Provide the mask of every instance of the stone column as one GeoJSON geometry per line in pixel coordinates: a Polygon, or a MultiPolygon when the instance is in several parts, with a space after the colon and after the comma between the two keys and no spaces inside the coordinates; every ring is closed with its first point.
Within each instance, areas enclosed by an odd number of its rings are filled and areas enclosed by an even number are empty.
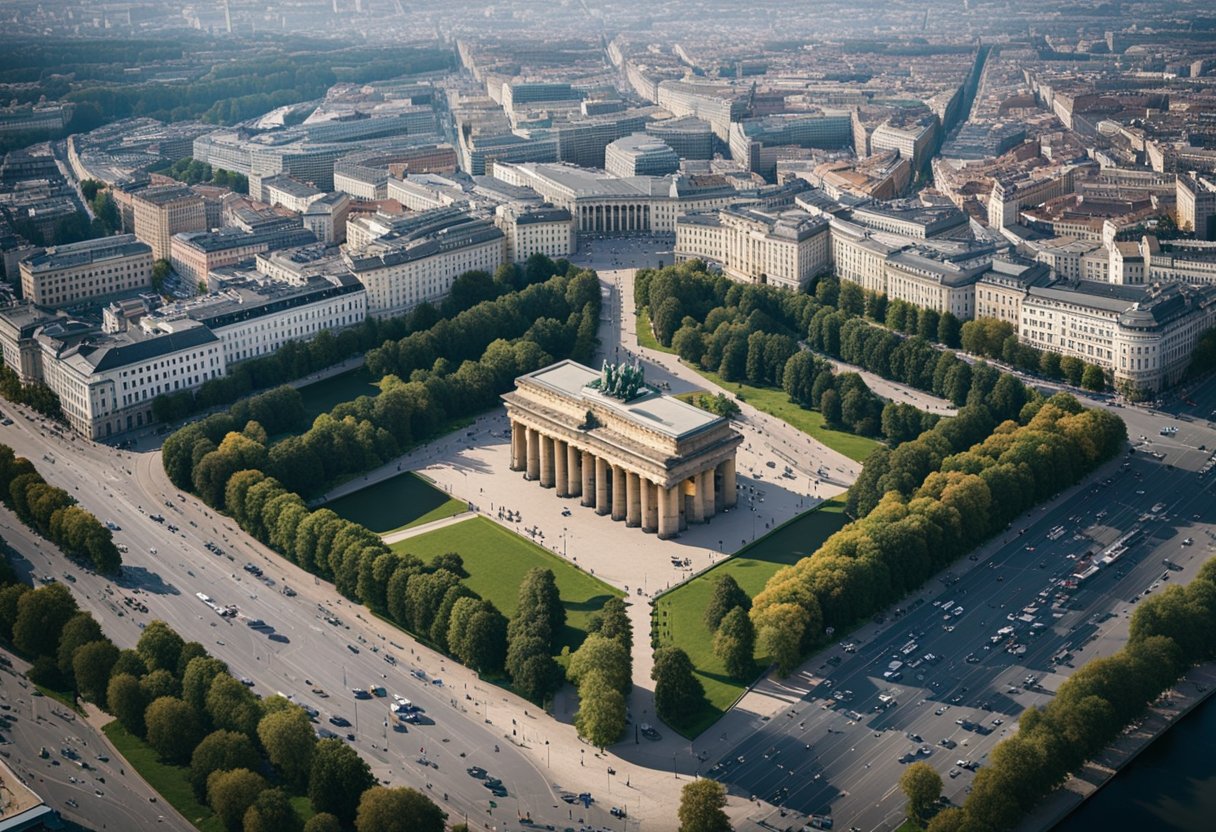
{"type": "Polygon", "coordinates": [[[539,478],[540,464],[540,453],[539,449],[540,441],[540,433],[534,429],[530,427],[526,429],[526,479],[535,481],[539,478]]]}
{"type": "Polygon", "coordinates": [[[641,479],[638,474],[631,472],[626,472],[626,492],[627,496],[626,517],[626,525],[630,527],[637,527],[641,525],[641,479]]]}
{"type": "Polygon", "coordinates": [[[706,519],[712,518],[716,513],[715,474],[714,469],[711,468],[701,472],[700,476],[701,480],[701,489],[703,493],[703,512],[706,519]]]}
{"type": "Polygon", "coordinates": [[[566,441],[553,439],[554,451],[554,479],[557,496],[562,497],[568,496],[569,485],[567,463],[568,458],[566,441]]]}
{"type": "Polygon", "coordinates": [[[617,521],[626,519],[626,504],[627,500],[626,471],[622,466],[612,465],[612,483],[611,518],[617,521]]]}
{"type": "Polygon", "coordinates": [[[733,508],[736,504],[737,500],[736,481],[736,464],[734,456],[721,463],[723,499],[725,508],[733,508]]]}
{"type": "Polygon", "coordinates": [[[606,461],[601,457],[596,457],[595,462],[596,513],[600,515],[608,515],[611,509],[609,500],[610,496],[609,467],[606,461]]]}
{"type": "Polygon", "coordinates": [[[654,532],[657,528],[657,496],[654,483],[643,477],[640,482],[640,501],[641,527],[644,532],[654,532]]]}
{"type": "Polygon", "coordinates": [[[541,435],[539,440],[540,456],[540,483],[543,488],[550,488],[554,486],[554,440],[549,436],[541,435]]]}
{"type": "Polygon", "coordinates": [[[674,537],[678,532],[678,509],[676,503],[679,487],[667,488],[658,485],[657,489],[658,497],[658,538],[667,539],[674,537]]]}
{"type": "Polygon", "coordinates": [[[691,501],[686,501],[686,504],[690,503],[688,521],[690,523],[700,523],[704,522],[703,494],[701,488],[701,476],[698,474],[692,477],[690,481],[685,481],[685,489],[690,493],[691,501]]]}
{"type": "Polygon", "coordinates": [[[581,467],[582,493],[581,505],[589,507],[593,507],[596,503],[596,482],[595,477],[596,461],[593,455],[588,451],[582,451],[581,467]]]}
{"type": "Polygon", "coordinates": [[[581,474],[581,454],[578,449],[568,443],[564,443],[566,447],[567,457],[566,465],[568,480],[566,495],[572,497],[579,497],[583,492],[581,474]]]}
{"type": "Polygon", "coordinates": [[[526,440],[526,428],[519,422],[511,420],[511,470],[520,471],[526,468],[527,447],[526,440]]]}

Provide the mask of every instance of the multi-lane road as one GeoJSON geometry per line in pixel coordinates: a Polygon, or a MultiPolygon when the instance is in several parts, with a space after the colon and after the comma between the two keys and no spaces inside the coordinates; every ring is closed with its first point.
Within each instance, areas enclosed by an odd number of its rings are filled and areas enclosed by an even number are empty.
{"type": "Polygon", "coordinates": [[[585,823],[621,830],[625,821],[609,815],[607,802],[584,809],[560,801],[563,778],[514,744],[544,745],[548,728],[540,718],[512,723],[504,691],[476,680],[471,673],[414,644],[407,636],[341,599],[334,590],[257,545],[231,523],[190,498],[176,496],[161,471],[159,454],[132,454],[61,435],[9,405],[15,424],[0,428],[0,440],[33,461],[49,481],[69,490],[88,510],[120,527],[114,539],[128,548],[121,580],[117,583],[78,567],[20,525],[10,513],[0,510],[1,533],[25,559],[35,582],[50,576],[66,584],[120,646],[133,646],[146,622],[161,619],[229,664],[232,674],[253,680],[255,691],[264,696],[281,692],[318,711],[318,728],[355,736],[353,743],[383,781],[422,788],[450,814],[493,829],[517,829],[517,815],[565,828],[585,823]],[[389,697],[357,701],[350,690],[377,685],[407,697],[423,709],[422,724],[399,724],[389,720],[389,697]],[[465,770],[476,764],[504,781],[509,796],[496,799],[465,770]],[[219,605],[236,605],[238,617],[222,618],[195,596],[201,592],[219,605]],[[262,580],[243,570],[251,562],[264,571],[262,580]],[[349,728],[329,723],[333,715],[351,722],[349,728]],[[204,547],[211,541],[225,553],[217,556],[204,547]],[[255,628],[247,623],[260,619],[268,626],[255,628]],[[297,594],[290,597],[281,592],[286,585],[297,594]]]}
{"type": "Polygon", "coordinates": [[[1196,473],[1216,448],[1216,430],[1207,420],[1182,421],[1136,409],[1120,409],[1135,443],[1142,434],[1150,440],[1106,466],[1098,477],[1018,519],[1001,537],[925,587],[878,624],[872,624],[819,657],[811,695],[765,722],[720,757],[714,775],[738,794],[757,801],[751,822],[785,828],[793,815],[831,814],[837,828],[891,829],[902,821],[904,798],[896,786],[904,764],[925,759],[942,774],[948,798],[961,803],[974,773],[959,762],[982,765],[994,745],[1012,731],[1023,708],[1046,703],[1067,674],[1090,658],[1115,652],[1126,640],[1129,616],[1144,593],[1190,579],[1213,550],[1216,505],[1212,498],[1213,475],[1202,478],[1196,473]],[[1069,591],[1058,585],[1078,570],[1077,561],[1088,553],[1102,554],[1134,530],[1138,531],[1123,555],[1069,591]],[[1171,424],[1180,428],[1173,436],[1160,436],[1159,428],[1171,424]],[[895,705],[884,705],[879,696],[890,696],[895,705]]]}

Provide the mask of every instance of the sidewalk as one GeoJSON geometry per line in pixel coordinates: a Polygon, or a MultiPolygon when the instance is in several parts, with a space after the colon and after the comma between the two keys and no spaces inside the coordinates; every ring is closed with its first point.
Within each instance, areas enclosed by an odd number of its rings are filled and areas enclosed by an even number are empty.
{"type": "Polygon", "coordinates": [[[416,526],[391,532],[381,536],[382,542],[387,545],[391,545],[400,541],[458,523],[477,516],[476,512],[466,511],[459,514],[436,520],[416,526]]]}

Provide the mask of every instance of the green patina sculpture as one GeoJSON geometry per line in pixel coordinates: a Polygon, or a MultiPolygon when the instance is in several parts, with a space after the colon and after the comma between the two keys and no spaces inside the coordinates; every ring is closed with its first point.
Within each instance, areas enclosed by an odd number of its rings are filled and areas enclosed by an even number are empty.
{"type": "Polygon", "coordinates": [[[637,397],[648,390],[645,384],[644,371],[641,366],[624,364],[611,364],[605,360],[602,366],[601,377],[591,382],[589,386],[597,389],[602,393],[627,402],[637,397]]]}

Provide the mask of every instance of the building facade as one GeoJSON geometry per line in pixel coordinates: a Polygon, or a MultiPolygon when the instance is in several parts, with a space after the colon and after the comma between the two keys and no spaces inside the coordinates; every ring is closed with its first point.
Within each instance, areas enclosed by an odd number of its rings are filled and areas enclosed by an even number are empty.
{"type": "Polygon", "coordinates": [[[827,270],[831,261],[829,221],[800,210],[768,211],[742,206],[736,206],[715,212],[687,214],[677,218],[675,260],[704,259],[719,264],[729,277],[746,282],[764,283],[794,289],[806,286],[811,279],[827,270]]]}
{"type": "Polygon", "coordinates": [[[134,193],[131,198],[135,237],[150,246],[154,260],[169,259],[171,254],[171,240],[174,234],[207,230],[205,205],[203,199],[185,185],[152,186],[134,193]]]}
{"type": "Polygon", "coordinates": [[[526,479],[555,490],[559,498],[580,498],[581,505],[667,540],[692,523],[702,523],[736,504],[735,454],[743,438],[723,419],[644,386],[627,401],[603,391],[605,375],[571,361],[563,361],[516,379],[516,390],[503,395],[511,428],[511,470],[523,471],[526,479]]]}
{"type": "Polygon", "coordinates": [[[64,306],[113,294],[151,288],[153,259],[151,246],[136,240],[135,235],[119,235],[54,247],[20,261],[19,268],[23,297],[33,303],[45,306],[64,306]]]}
{"type": "Polygon", "coordinates": [[[577,241],[573,219],[568,210],[552,207],[522,208],[509,203],[497,206],[495,213],[495,223],[503,232],[506,238],[506,256],[508,262],[523,263],[535,254],[542,254],[551,258],[567,257],[577,251],[577,241]]]}

